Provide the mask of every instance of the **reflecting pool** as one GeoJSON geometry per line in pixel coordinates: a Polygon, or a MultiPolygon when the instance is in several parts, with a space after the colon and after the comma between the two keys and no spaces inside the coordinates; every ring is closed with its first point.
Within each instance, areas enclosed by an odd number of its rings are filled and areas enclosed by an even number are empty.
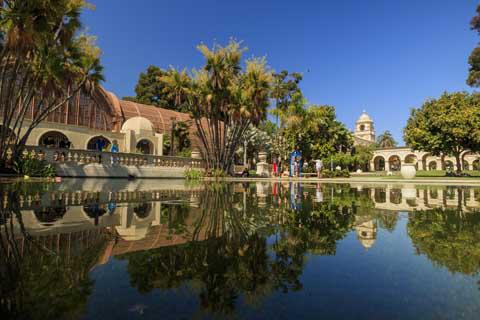
{"type": "Polygon", "coordinates": [[[135,181],[86,179],[65,181],[59,184],[12,183],[0,185],[0,319],[183,319],[187,318],[314,319],[478,319],[480,310],[480,189],[468,187],[362,184],[240,183],[189,183],[173,180],[164,181],[150,180],[135,181]]]}

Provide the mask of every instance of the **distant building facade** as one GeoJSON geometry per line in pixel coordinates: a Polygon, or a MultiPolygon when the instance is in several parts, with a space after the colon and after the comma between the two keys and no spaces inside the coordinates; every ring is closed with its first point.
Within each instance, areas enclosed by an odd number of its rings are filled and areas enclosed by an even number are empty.
{"type": "MultiPolygon", "coordinates": [[[[119,152],[148,154],[155,155],[163,155],[163,149],[164,135],[171,135],[172,127],[176,122],[186,122],[190,124],[189,131],[189,137],[193,148],[199,148],[200,144],[193,121],[188,114],[143,104],[118,99],[113,93],[107,91],[99,85],[94,91],[92,95],[80,92],[67,104],[58,109],[32,131],[27,141],[27,145],[34,146],[47,146],[53,148],[64,148],[84,150],[94,150],[103,149],[108,151],[113,142],[117,143],[119,152]]],[[[32,107],[28,112],[24,131],[27,127],[29,118],[34,111],[32,107]]]]}
{"type": "MultiPolygon", "coordinates": [[[[379,149],[375,149],[369,168],[370,171],[399,171],[404,164],[415,164],[417,170],[456,170],[456,161],[454,157],[444,155],[442,156],[435,156],[427,152],[421,151],[415,151],[410,148],[406,147],[400,147],[379,149]]],[[[375,143],[376,138],[373,120],[364,110],[356,122],[354,132],[354,145],[371,145],[375,143]]],[[[462,170],[480,170],[480,154],[465,151],[461,154],[462,166],[462,170]]]]}

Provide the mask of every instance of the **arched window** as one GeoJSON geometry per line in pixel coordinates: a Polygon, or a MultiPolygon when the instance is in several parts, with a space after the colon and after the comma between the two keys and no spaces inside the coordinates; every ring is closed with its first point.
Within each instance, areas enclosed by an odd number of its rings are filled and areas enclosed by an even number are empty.
{"type": "Polygon", "coordinates": [[[61,148],[68,149],[73,147],[71,143],[67,137],[62,133],[57,131],[49,131],[44,134],[40,137],[39,144],[41,146],[51,148],[61,148]]]}
{"type": "Polygon", "coordinates": [[[65,214],[67,210],[66,207],[62,206],[60,207],[50,207],[38,209],[34,210],[34,213],[38,221],[42,223],[42,225],[48,226],[53,225],[54,222],[62,218],[65,214]]]}
{"type": "Polygon", "coordinates": [[[89,217],[94,219],[94,224],[98,226],[99,218],[100,217],[106,213],[106,210],[101,206],[97,203],[94,203],[86,205],[83,206],[83,210],[89,217]]]}
{"type": "Polygon", "coordinates": [[[150,141],[146,139],[143,139],[139,141],[136,146],[136,150],[138,153],[145,154],[153,154],[154,150],[153,143],[150,141]]]}
{"type": "Polygon", "coordinates": [[[472,165],[472,169],[475,170],[480,170],[480,160],[476,159],[478,160],[473,161],[472,165]]]}
{"type": "Polygon", "coordinates": [[[374,170],[377,171],[384,171],[385,169],[385,160],[382,156],[378,156],[374,158],[374,170]]]}
{"type": "Polygon", "coordinates": [[[133,210],[137,217],[141,219],[148,217],[152,209],[152,204],[150,203],[143,203],[134,207],[133,210]]]}
{"type": "Polygon", "coordinates": [[[360,126],[360,131],[365,131],[365,126],[366,125],[362,124],[360,126]]]}
{"type": "Polygon", "coordinates": [[[448,160],[446,161],[445,162],[445,170],[449,171],[453,171],[454,169],[454,165],[452,161],[448,160]]]}
{"type": "Polygon", "coordinates": [[[401,167],[401,162],[399,156],[395,155],[394,155],[389,158],[389,167],[390,171],[400,171],[401,167]]]}
{"type": "Polygon", "coordinates": [[[102,136],[97,136],[90,139],[87,145],[87,150],[104,151],[109,151],[109,148],[111,144],[110,140],[102,136]]]}

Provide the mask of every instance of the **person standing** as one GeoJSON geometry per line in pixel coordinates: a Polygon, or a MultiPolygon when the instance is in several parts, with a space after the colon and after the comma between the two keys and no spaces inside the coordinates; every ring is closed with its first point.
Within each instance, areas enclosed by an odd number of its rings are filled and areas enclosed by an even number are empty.
{"type": "Polygon", "coordinates": [[[277,175],[277,168],[278,164],[277,163],[277,158],[274,158],[273,160],[272,169],[272,173],[275,178],[277,175]]]}
{"type": "Polygon", "coordinates": [[[323,165],[322,160],[318,159],[317,158],[315,165],[316,172],[317,174],[317,178],[321,178],[321,172],[323,165]]]}
{"type": "MultiPolygon", "coordinates": [[[[119,151],[118,143],[117,140],[113,140],[112,143],[112,145],[110,151],[112,153],[118,153],[119,151]]],[[[111,159],[111,163],[113,164],[117,162],[117,157],[113,155],[112,155],[111,159]]]]}

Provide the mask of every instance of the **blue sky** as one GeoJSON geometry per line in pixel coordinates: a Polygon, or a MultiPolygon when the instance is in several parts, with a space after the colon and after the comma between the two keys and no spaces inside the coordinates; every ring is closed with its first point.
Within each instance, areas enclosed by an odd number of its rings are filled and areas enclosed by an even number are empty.
{"type": "Polygon", "coordinates": [[[249,49],[246,56],[266,56],[272,69],[304,72],[304,78],[301,87],[308,101],[313,104],[329,104],[336,107],[338,118],[351,129],[363,108],[374,118],[377,134],[389,129],[399,141],[410,109],[419,106],[428,98],[438,97],[443,91],[472,90],[465,84],[468,68],[467,60],[470,52],[480,39],[468,26],[479,2],[471,0],[328,0],[243,0],[239,1],[189,0],[90,0],[97,10],[84,12],[83,19],[88,32],[98,37],[98,45],[102,48],[106,80],[105,87],[120,97],[134,95],[134,88],[139,74],[152,64],[165,68],[169,66],[192,68],[202,66],[202,58],[195,46],[202,42],[211,46],[212,42],[226,43],[231,36],[243,41],[249,49]]]}

